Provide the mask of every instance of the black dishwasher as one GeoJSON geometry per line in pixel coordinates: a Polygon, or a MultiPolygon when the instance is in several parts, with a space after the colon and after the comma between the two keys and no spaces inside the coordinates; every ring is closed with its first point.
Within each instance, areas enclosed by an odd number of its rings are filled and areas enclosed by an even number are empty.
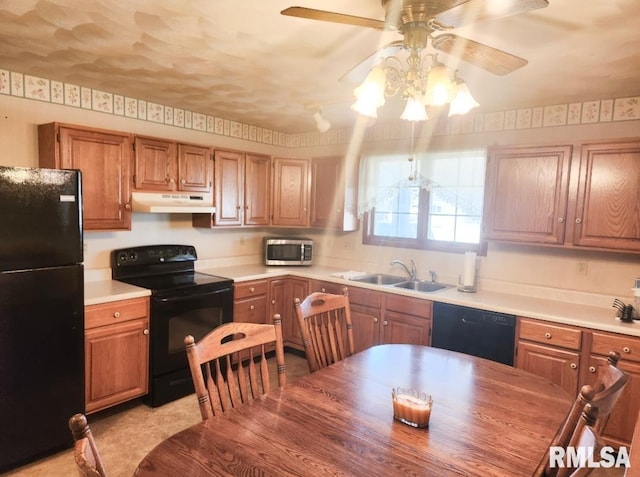
{"type": "Polygon", "coordinates": [[[491,360],[513,366],[514,356],[515,316],[507,314],[436,302],[433,307],[432,346],[463,353],[491,360]]]}

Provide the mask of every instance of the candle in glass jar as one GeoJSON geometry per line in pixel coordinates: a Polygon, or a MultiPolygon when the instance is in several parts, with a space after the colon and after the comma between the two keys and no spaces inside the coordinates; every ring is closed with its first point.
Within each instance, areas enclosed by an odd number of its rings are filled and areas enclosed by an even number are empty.
{"type": "Polygon", "coordinates": [[[406,424],[416,427],[428,427],[431,411],[432,400],[430,396],[412,389],[399,388],[392,390],[393,408],[394,418],[406,424]]]}

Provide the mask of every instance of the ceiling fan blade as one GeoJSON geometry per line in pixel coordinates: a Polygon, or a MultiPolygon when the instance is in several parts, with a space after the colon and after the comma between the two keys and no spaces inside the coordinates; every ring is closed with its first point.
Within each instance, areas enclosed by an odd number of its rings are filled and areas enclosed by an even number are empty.
{"type": "Polygon", "coordinates": [[[504,17],[546,7],[549,5],[548,0],[469,0],[439,14],[435,17],[436,21],[446,26],[457,27],[472,23],[477,22],[504,17]]]}
{"type": "Polygon", "coordinates": [[[506,75],[528,64],[527,60],[483,44],[449,33],[436,36],[432,40],[432,45],[435,49],[459,58],[464,61],[484,69],[496,75],[506,75]]]}
{"type": "Polygon", "coordinates": [[[295,6],[281,11],[281,14],[284,15],[316,20],[366,27],[373,28],[379,30],[385,30],[385,23],[384,21],[367,18],[332,12],[295,6]]]}
{"type": "Polygon", "coordinates": [[[361,83],[375,64],[377,64],[379,59],[395,55],[404,48],[403,40],[396,40],[380,48],[360,62],[350,70],[342,76],[339,80],[341,82],[345,81],[353,83],[361,83]]]}

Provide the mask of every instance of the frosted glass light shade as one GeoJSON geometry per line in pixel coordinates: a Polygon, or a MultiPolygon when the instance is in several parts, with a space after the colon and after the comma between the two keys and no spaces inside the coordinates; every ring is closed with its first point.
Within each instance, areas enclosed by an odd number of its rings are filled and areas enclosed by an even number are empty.
{"type": "Polygon", "coordinates": [[[374,67],[369,73],[363,83],[354,90],[354,94],[356,98],[356,102],[350,107],[360,114],[368,117],[377,118],[377,108],[385,104],[385,97],[384,93],[386,78],[384,71],[381,67],[374,67]]]}
{"type": "Polygon", "coordinates": [[[455,95],[450,104],[449,112],[449,116],[466,114],[472,109],[479,106],[479,105],[471,94],[465,82],[461,81],[455,85],[455,95]]]}
{"type": "Polygon", "coordinates": [[[319,111],[316,111],[313,115],[314,121],[315,119],[316,126],[319,132],[323,133],[330,129],[331,125],[331,124],[327,119],[323,117],[319,111]]]}
{"type": "Polygon", "coordinates": [[[409,97],[406,102],[406,105],[400,119],[411,121],[424,121],[428,119],[425,105],[423,102],[412,97],[409,97]]]}
{"type": "Polygon", "coordinates": [[[440,63],[436,63],[430,70],[427,77],[427,86],[425,96],[425,103],[430,105],[439,106],[449,102],[451,95],[452,86],[450,70],[444,65],[440,63]]]}

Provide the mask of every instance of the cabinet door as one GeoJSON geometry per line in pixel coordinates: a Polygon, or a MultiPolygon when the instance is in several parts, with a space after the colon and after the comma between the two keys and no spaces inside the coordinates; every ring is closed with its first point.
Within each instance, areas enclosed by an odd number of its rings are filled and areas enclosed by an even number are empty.
{"type": "Polygon", "coordinates": [[[215,223],[219,225],[242,225],[242,201],[244,169],[244,154],[239,152],[222,150],[216,150],[214,157],[215,202],[216,208],[215,219],[215,223]]]}
{"type": "Polygon", "coordinates": [[[244,223],[247,225],[269,225],[270,221],[271,168],[271,160],[269,156],[266,156],[247,153],[245,159],[244,208],[244,223]]]}
{"type": "Polygon", "coordinates": [[[386,311],[384,317],[382,324],[382,338],[381,343],[386,344],[403,344],[428,345],[430,336],[430,327],[431,321],[422,317],[418,317],[399,313],[386,311]]]}
{"type": "Polygon", "coordinates": [[[640,251],[640,141],[605,144],[586,144],[582,146],[575,219],[574,244],[582,246],[640,251]]]}
{"type": "Polygon", "coordinates": [[[273,196],[272,225],[291,226],[308,226],[308,203],[309,163],[307,159],[274,158],[273,163],[274,176],[273,185],[273,196]]]}
{"type": "Polygon", "coordinates": [[[177,173],[176,166],[176,145],[174,142],[151,138],[137,136],[135,139],[135,160],[134,183],[135,188],[139,190],[156,191],[172,191],[177,189],[176,179],[177,173]]]}
{"type": "Polygon", "coordinates": [[[148,370],[149,348],[148,321],[146,318],[128,321],[113,325],[103,326],[85,331],[85,398],[86,412],[90,413],[143,395],[148,392],[148,370]]]}
{"type": "Polygon", "coordinates": [[[290,318],[288,319],[290,323],[290,332],[289,341],[292,343],[297,345],[302,348],[303,344],[302,336],[300,330],[297,320],[293,303],[295,298],[297,298],[301,301],[304,300],[309,293],[309,285],[308,280],[302,279],[288,278],[290,294],[288,300],[291,305],[289,313],[290,313],[290,318]]]}
{"type": "Polygon", "coordinates": [[[179,144],[178,147],[177,165],[178,171],[178,191],[210,192],[212,185],[212,172],[211,149],[206,147],[183,144],[179,144]]]}
{"type": "Polygon", "coordinates": [[[380,342],[380,318],[381,312],[379,308],[369,307],[351,303],[350,308],[353,327],[354,344],[356,353],[376,345],[380,342]]]}
{"type": "Polygon", "coordinates": [[[569,395],[577,395],[578,390],[580,353],[521,341],[519,340],[516,359],[516,367],[520,368],[537,375],[543,377],[565,389],[569,395]]]}
{"type": "Polygon", "coordinates": [[[488,154],[483,225],[484,236],[488,239],[531,243],[564,244],[564,239],[568,192],[569,168],[572,150],[572,146],[549,146],[547,147],[503,147],[491,148],[488,154]]]}
{"type": "MultiPolygon", "coordinates": [[[[57,164],[47,160],[41,144],[41,167],[80,169],[82,173],[83,217],[83,230],[131,230],[131,211],[129,182],[131,158],[131,141],[129,135],[120,135],[99,131],[60,127],[59,132],[59,160],[57,164]]],[[[45,126],[40,133],[56,135],[45,126]]]]}
{"type": "Polygon", "coordinates": [[[310,204],[311,208],[310,217],[310,226],[315,227],[341,229],[343,224],[344,190],[344,178],[342,172],[342,168],[343,160],[341,156],[336,157],[313,158],[311,162],[311,193],[310,204]]]}

